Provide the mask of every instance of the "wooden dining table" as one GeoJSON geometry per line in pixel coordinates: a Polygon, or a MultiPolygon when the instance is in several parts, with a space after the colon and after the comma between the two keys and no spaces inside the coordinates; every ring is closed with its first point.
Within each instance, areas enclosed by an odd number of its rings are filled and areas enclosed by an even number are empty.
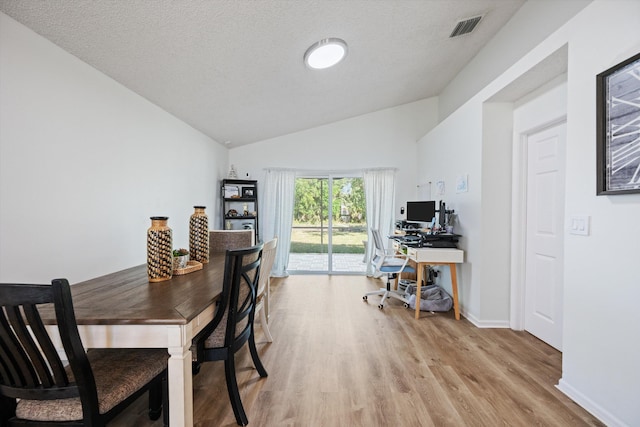
{"type": "MultiPolygon", "coordinates": [[[[75,315],[82,340],[85,348],[166,348],[169,354],[168,367],[170,422],[171,427],[191,427],[193,423],[192,357],[191,350],[192,339],[213,317],[217,300],[222,291],[225,253],[212,253],[209,263],[203,264],[203,269],[183,275],[178,275],[166,281],[154,283],[148,281],[146,264],[120,271],[72,285],[71,289],[75,315]]],[[[55,315],[52,309],[44,309],[42,316],[57,347],[63,348],[57,331],[55,315]]]]}

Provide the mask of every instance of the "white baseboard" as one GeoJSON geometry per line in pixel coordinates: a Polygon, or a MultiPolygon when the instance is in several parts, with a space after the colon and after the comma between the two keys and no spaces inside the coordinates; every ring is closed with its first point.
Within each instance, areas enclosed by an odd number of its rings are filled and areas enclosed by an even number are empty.
{"type": "Polygon", "coordinates": [[[630,427],[630,425],[626,424],[615,416],[569,384],[561,378],[556,388],[566,395],[583,408],[601,421],[609,427],[630,427]]]}
{"type": "Polygon", "coordinates": [[[475,326],[479,328],[510,328],[510,324],[509,320],[480,320],[463,310],[461,314],[475,326]]]}

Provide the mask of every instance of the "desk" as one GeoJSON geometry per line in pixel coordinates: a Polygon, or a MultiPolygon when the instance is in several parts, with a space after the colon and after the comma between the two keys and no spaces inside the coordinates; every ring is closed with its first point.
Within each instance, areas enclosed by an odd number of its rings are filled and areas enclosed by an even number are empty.
{"type": "MultiPolygon", "coordinates": [[[[459,249],[449,248],[421,248],[407,247],[407,256],[417,264],[417,273],[416,282],[417,290],[416,296],[418,297],[421,293],[421,288],[424,266],[429,265],[447,265],[450,267],[452,287],[454,312],[456,320],[460,320],[460,314],[458,296],[456,264],[464,262],[464,251],[459,249]]],[[[419,320],[420,314],[420,306],[419,301],[417,298],[415,312],[415,318],[419,320]]]]}
{"type": "MultiPolygon", "coordinates": [[[[170,412],[170,426],[175,427],[192,427],[193,422],[192,357],[190,349],[193,336],[213,319],[216,300],[222,292],[225,254],[211,253],[210,263],[204,264],[204,269],[184,275],[174,276],[171,280],[155,283],[148,283],[146,264],[73,285],[71,289],[75,313],[81,337],[85,348],[167,348],[169,354],[168,369],[170,412]]],[[[56,346],[62,348],[55,323],[55,315],[52,309],[42,309],[41,313],[56,346]]]]}

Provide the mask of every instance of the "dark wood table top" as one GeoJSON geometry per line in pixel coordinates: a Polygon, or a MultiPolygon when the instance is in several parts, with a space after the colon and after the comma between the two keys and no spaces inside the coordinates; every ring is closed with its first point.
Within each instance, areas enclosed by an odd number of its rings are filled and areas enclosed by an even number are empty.
{"type": "MultiPolygon", "coordinates": [[[[203,265],[203,269],[183,275],[175,276],[170,280],[154,283],[148,281],[146,264],[138,266],[72,285],[71,290],[77,323],[87,325],[154,324],[186,324],[192,320],[219,297],[222,291],[225,257],[225,253],[212,253],[209,262],[203,265]]],[[[51,307],[44,307],[40,310],[44,323],[55,324],[55,316],[51,307]]]]}

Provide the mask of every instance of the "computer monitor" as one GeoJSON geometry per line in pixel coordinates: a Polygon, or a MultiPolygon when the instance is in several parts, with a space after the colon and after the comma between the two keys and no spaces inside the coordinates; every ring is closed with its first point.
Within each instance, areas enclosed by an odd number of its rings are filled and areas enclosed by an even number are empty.
{"type": "Polygon", "coordinates": [[[431,222],[435,215],[435,211],[436,205],[435,201],[408,201],[407,204],[406,214],[407,216],[407,221],[422,222],[431,222]]]}

